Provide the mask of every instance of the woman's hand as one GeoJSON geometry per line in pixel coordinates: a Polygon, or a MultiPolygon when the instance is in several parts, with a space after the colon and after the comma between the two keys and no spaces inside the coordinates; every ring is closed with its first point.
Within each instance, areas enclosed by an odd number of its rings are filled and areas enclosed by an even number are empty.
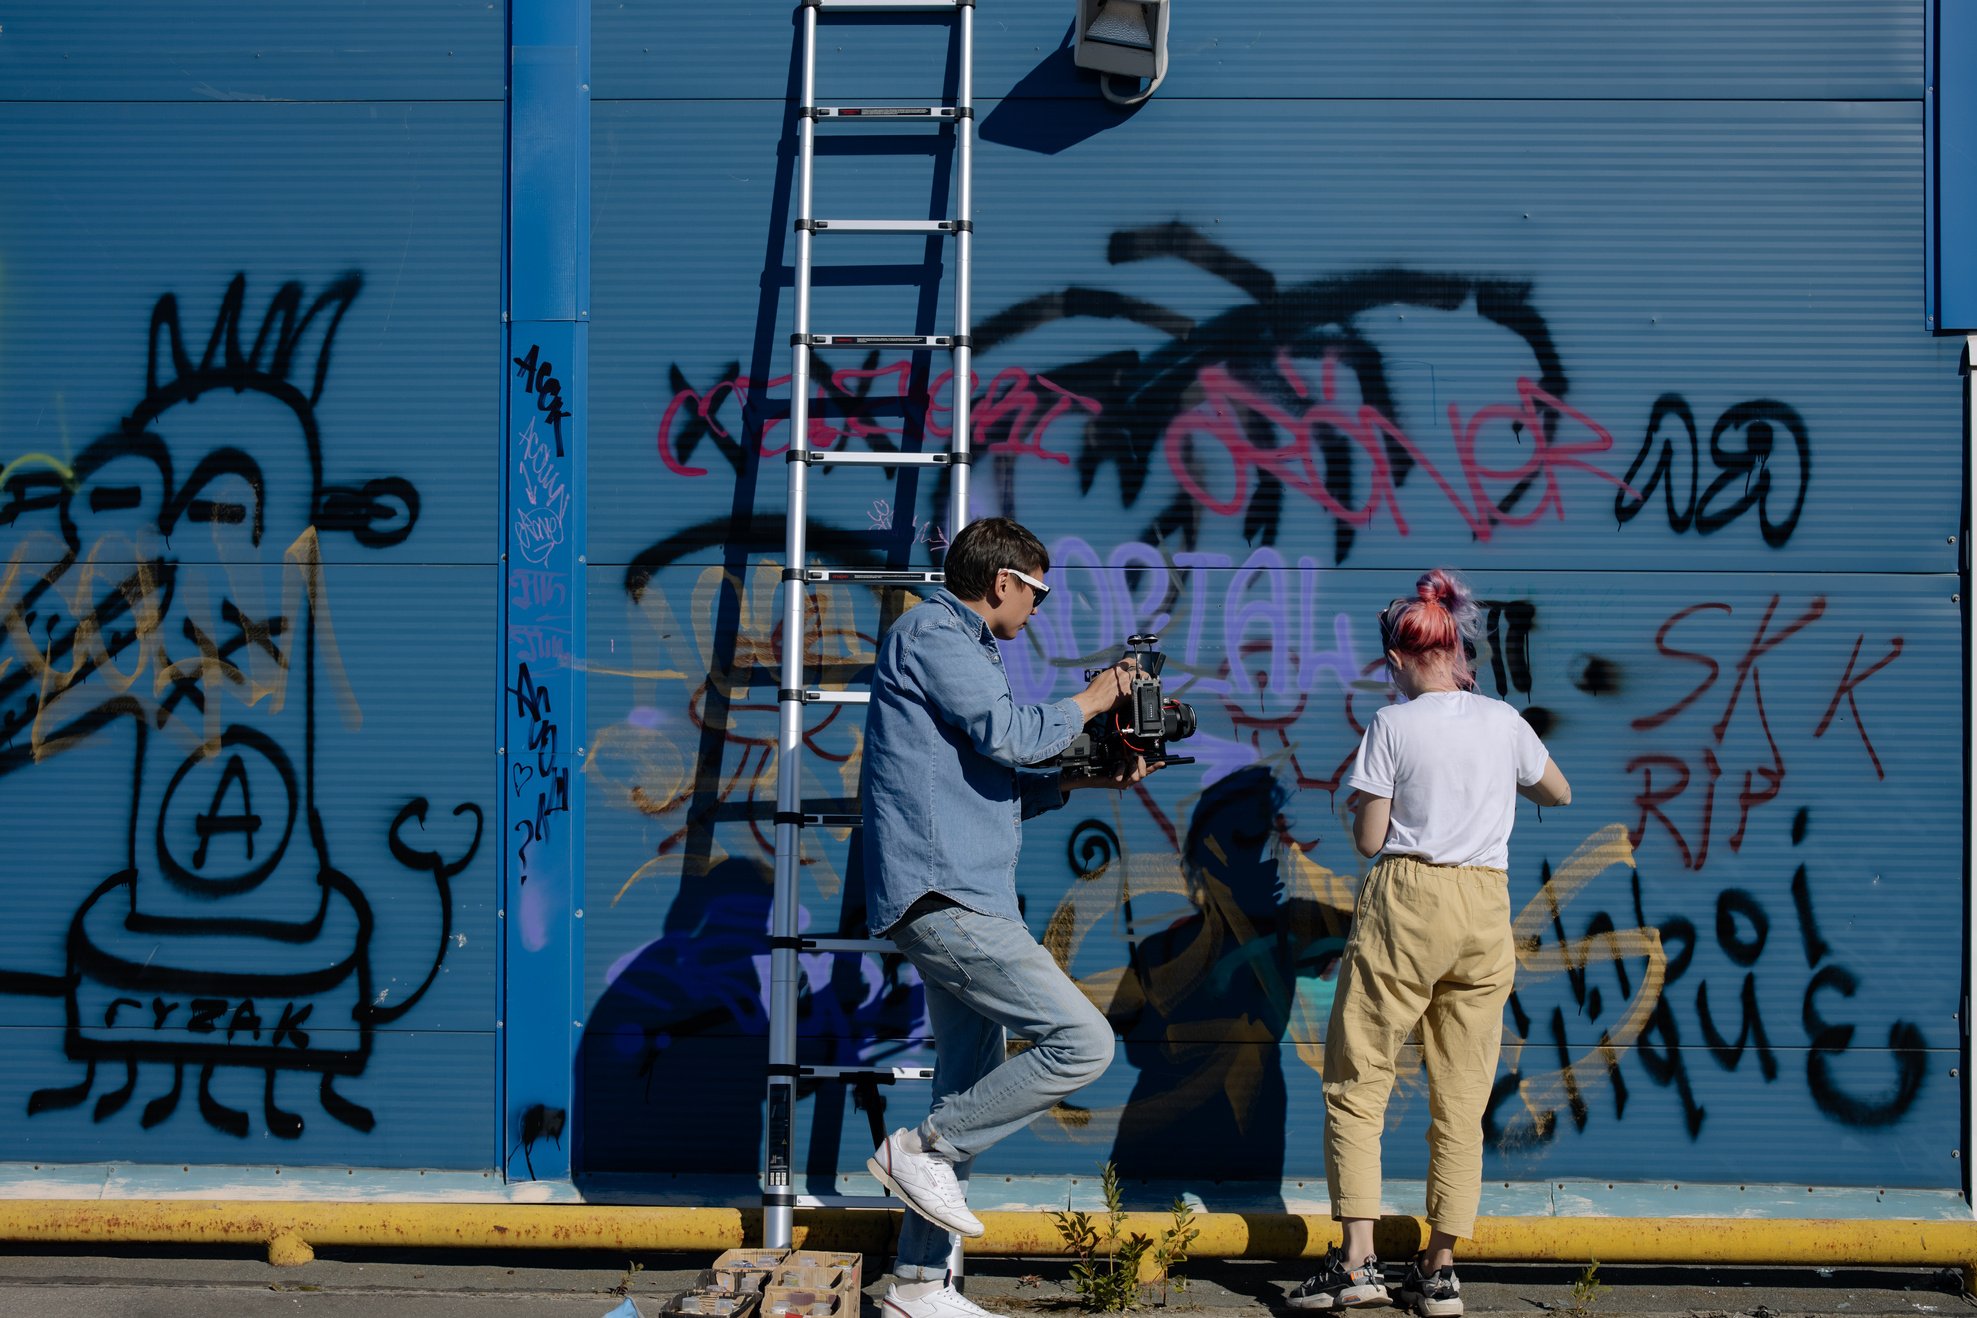
{"type": "Polygon", "coordinates": [[[1362,856],[1371,857],[1378,854],[1386,841],[1391,815],[1391,799],[1382,797],[1375,797],[1356,789],[1348,799],[1348,808],[1354,813],[1353,836],[1355,846],[1362,856]]]}
{"type": "Polygon", "coordinates": [[[1527,786],[1518,786],[1518,794],[1542,807],[1553,807],[1569,805],[1571,800],[1571,792],[1569,784],[1554,762],[1548,758],[1540,782],[1527,786]]]}

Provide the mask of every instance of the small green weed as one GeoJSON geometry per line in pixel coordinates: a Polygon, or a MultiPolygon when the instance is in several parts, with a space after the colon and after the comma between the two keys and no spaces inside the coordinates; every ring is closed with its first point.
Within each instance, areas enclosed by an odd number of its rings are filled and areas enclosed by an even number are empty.
{"type": "Polygon", "coordinates": [[[1187,1281],[1178,1270],[1188,1261],[1188,1250],[1201,1233],[1194,1223],[1194,1212],[1184,1199],[1177,1197],[1171,1208],[1173,1224],[1163,1232],[1153,1251],[1154,1274],[1149,1280],[1149,1286],[1159,1286],[1159,1305],[1166,1307],[1171,1291],[1186,1291],[1187,1281]]]}
{"type": "Polygon", "coordinates": [[[644,1270],[644,1265],[635,1260],[628,1262],[627,1267],[617,1284],[609,1288],[609,1293],[621,1296],[627,1296],[635,1286],[637,1276],[644,1270]]]}
{"type": "Polygon", "coordinates": [[[1124,1312],[1138,1307],[1156,1285],[1159,1289],[1159,1304],[1166,1306],[1172,1290],[1186,1289],[1178,1270],[1187,1261],[1189,1248],[1200,1235],[1191,1207],[1178,1197],[1172,1206],[1173,1224],[1155,1240],[1142,1233],[1124,1231],[1125,1213],[1116,1167],[1109,1161],[1101,1169],[1101,1188],[1106,1207],[1102,1228],[1090,1213],[1065,1211],[1050,1214],[1069,1252],[1077,1258],[1071,1269],[1071,1283],[1086,1309],[1103,1313],[1124,1312]]]}
{"type": "Polygon", "coordinates": [[[1593,1258],[1571,1286],[1572,1302],[1568,1312],[1578,1318],[1586,1318],[1598,1304],[1609,1288],[1599,1277],[1599,1261],[1593,1258]]]}

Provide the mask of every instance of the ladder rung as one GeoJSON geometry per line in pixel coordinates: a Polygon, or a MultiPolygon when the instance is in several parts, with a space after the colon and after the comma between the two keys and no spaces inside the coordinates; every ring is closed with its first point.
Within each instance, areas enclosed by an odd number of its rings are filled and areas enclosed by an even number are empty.
{"type": "Polygon", "coordinates": [[[857,705],[868,704],[870,700],[870,691],[856,691],[805,689],[800,692],[802,703],[857,705]]]}
{"type": "Polygon", "coordinates": [[[803,813],[801,827],[848,828],[862,827],[862,816],[857,814],[803,813]]]}
{"type": "Polygon", "coordinates": [[[949,234],[972,230],[972,224],[967,221],[947,219],[798,219],[795,223],[798,230],[807,229],[815,233],[906,233],[949,234]]]}
{"type": "Polygon", "coordinates": [[[956,10],[973,4],[975,0],[804,0],[805,4],[813,5],[822,10],[870,10],[941,11],[956,10]]]}
{"type": "Polygon", "coordinates": [[[802,459],[811,465],[906,467],[915,466],[946,466],[952,464],[952,455],[945,452],[920,453],[846,452],[830,450],[804,450],[802,459]]]}
{"type": "Polygon", "coordinates": [[[944,572],[933,570],[908,570],[829,568],[811,568],[804,571],[803,577],[806,582],[887,586],[939,585],[944,583],[944,572]]]}
{"type": "Polygon", "coordinates": [[[845,1079],[888,1078],[896,1080],[931,1080],[933,1076],[933,1067],[813,1066],[799,1066],[799,1074],[804,1077],[845,1079]]]}
{"type": "Polygon", "coordinates": [[[799,1193],[794,1196],[794,1207],[798,1209],[841,1208],[890,1208],[896,1210],[901,1206],[901,1201],[887,1194],[845,1194],[829,1193],[825,1194],[799,1193]]]}
{"type": "Polygon", "coordinates": [[[846,953],[892,954],[899,950],[890,939],[824,938],[803,937],[801,941],[803,950],[846,953]]]}
{"type": "Polygon", "coordinates": [[[947,105],[926,106],[813,106],[810,112],[814,120],[837,119],[854,121],[903,120],[950,121],[964,117],[958,107],[947,105]]]}
{"type": "MultiPolygon", "coordinates": [[[[794,342],[815,347],[898,347],[936,349],[945,349],[957,346],[957,338],[950,335],[888,334],[811,334],[793,336],[794,342]]],[[[963,339],[960,343],[965,346],[967,341],[963,339]]]]}

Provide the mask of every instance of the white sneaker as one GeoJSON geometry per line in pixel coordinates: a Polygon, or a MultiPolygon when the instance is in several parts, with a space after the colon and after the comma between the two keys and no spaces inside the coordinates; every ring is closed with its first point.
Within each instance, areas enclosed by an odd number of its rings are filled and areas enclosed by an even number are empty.
{"type": "MultiPolygon", "coordinates": [[[[950,1164],[936,1155],[918,1152],[907,1141],[910,1132],[902,1128],[888,1137],[868,1160],[867,1169],[892,1193],[927,1220],[963,1237],[974,1238],[985,1235],[985,1227],[969,1209],[950,1164]]],[[[948,1292],[971,1313],[981,1313],[949,1288],[948,1292]]],[[[944,1314],[960,1314],[960,1309],[938,1311],[944,1314]]]]}
{"type": "Polygon", "coordinates": [[[881,1302],[883,1318],[1004,1318],[973,1303],[948,1283],[921,1299],[909,1300],[898,1297],[896,1286],[889,1286],[881,1302]]]}

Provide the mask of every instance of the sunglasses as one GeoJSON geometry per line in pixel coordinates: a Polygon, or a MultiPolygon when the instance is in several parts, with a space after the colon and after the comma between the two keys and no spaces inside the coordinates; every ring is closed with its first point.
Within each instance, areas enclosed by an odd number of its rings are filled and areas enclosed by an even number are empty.
{"type": "Polygon", "coordinates": [[[1396,597],[1377,615],[1382,651],[1395,649],[1392,615],[1409,601],[1404,597],[1396,597]]]}
{"type": "Polygon", "coordinates": [[[1050,593],[1051,587],[1042,581],[1015,568],[1005,568],[1001,570],[1007,572],[1030,587],[1034,593],[1034,606],[1041,606],[1050,593]]]}

